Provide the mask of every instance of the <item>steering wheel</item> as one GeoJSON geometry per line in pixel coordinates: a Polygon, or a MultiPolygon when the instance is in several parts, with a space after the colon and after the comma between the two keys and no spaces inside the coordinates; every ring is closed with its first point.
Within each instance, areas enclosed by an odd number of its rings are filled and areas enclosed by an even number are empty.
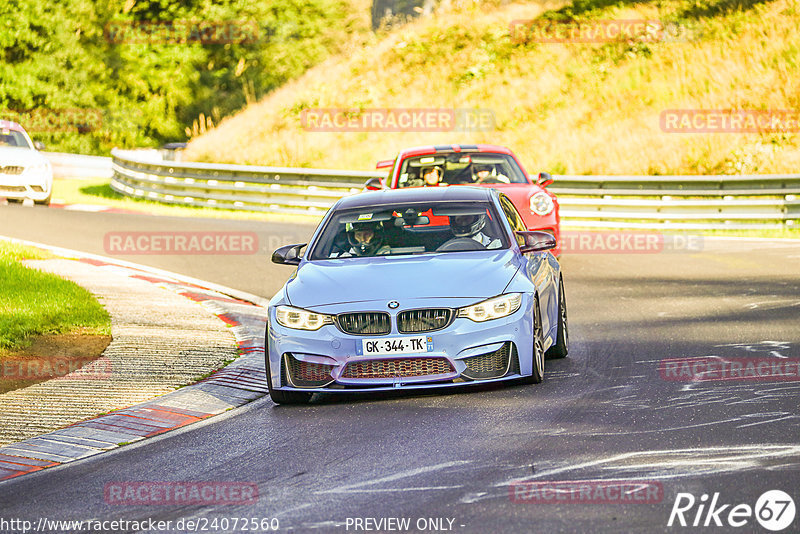
{"type": "Polygon", "coordinates": [[[437,248],[435,252],[447,252],[470,251],[486,250],[486,247],[473,239],[465,237],[459,237],[448,240],[437,248]]]}
{"type": "Polygon", "coordinates": [[[483,183],[487,184],[500,183],[507,183],[500,180],[498,177],[490,175],[489,176],[482,180],[477,181],[476,183],[483,183]]]}

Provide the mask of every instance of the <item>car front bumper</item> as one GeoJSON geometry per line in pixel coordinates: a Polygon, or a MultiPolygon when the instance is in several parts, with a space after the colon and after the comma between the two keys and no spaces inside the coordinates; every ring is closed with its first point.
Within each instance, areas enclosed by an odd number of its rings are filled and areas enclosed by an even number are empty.
{"type": "Polygon", "coordinates": [[[19,200],[30,199],[36,201],[43,201],[50,197],[52,188],[53,180],[52,175],[46,171],[26,171],[19,175],[0,174],[0,198],[5,198],[19,200]]]}
{"type": "Polygon", "coordinates": [[[286,391],[329,392],[360,392],[449,387],[509,380],[531,375],[532,362],[532,296],[525,294],[520,309],[508,317],[478,323],[465,318],[456,318],[444,329],[428,333],[414,334],[398,333],[395,329],[389,334],[377,336],[362,336],[347,334],[334,325],[327,325],[316,331],[289,329],[278,324],[274,315],[274,308],[270,308],[266,355],[273,389],[286,391]],[[423,353],[360,356],[362,340],[382,340],[426,336],[429,350],[423,353]],[[311,376],[320,380],[302,380],[311,376]]]}

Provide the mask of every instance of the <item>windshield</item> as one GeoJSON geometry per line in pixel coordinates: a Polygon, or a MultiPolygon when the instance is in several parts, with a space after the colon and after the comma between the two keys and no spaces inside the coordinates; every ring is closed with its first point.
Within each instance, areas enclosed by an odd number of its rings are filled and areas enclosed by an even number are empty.
{"type": "Polygon", "coordinates": [[[309,260],[344,258],[476,251],[509,248],[508,240],[496,212],[489,202],[430,202],[425,204],[415,203],[363,208],[337,212],[330,218],[313,246],[309,260]]]}
{"type": "Polygon", "coordinates": [[[4,146],[17,147],[32,149],[32,148],[23,134],[19,131],[7,129],[0,130],[0,147],[4,146]]]}
{"type": "Polygon", "coordinates": [[[520,183],[529,183],[524,174],[514,159],[510,155],[494,153],[436,153],[438,154],[410,157],[403,161],[398,180],[398,188],[412,187],[481,184],[520,183]]]}

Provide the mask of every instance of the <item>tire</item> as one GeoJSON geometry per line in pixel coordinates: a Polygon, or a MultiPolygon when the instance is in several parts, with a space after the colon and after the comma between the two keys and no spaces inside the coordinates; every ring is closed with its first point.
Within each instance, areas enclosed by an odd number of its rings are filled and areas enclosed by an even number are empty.
{"type": "Polygon", "coordinates": [[[23,203],[23,199],[14,199],[8,198],[6,199],[8,204],[21,204],[23,203]]]}
{"type": "Polygon", "coordinates": [[[538,295],[534,301],[534,318],[533,341],[533,350],[532,375],[527,377],[523,378],[522,382],[528,384],[537,384],[542,382],[544,375],[544,339],[538,295]]]}
{"type": "Polygon", "coordinates": [[[37,205],[49,207],[49,206],[51,202],[51,196],[50,194],[47,198],[41,201],[34,201],[35,205],[37,205]]]}
{"type": "Polygon", "coordinates": [[[271,400],[277,404],[307,404],[310,400],[314,393],[308,392],[282,391],[273,389],[271,378],[268,343],[269,336],[268,332],[269,328],[267,324],[265,335],[265,369],[268,388],[271,400]]]}
{"type": "Polygon", "coordinates": [[[566,357],[568,353],[569,336],[568,329],[567,310],[563,279],[564,278],[560,278],[559,283],[559,295],[558,322],[556,340],[556,344],[549,348],[546,353],[547,359],[560,359],[566,357]]]}

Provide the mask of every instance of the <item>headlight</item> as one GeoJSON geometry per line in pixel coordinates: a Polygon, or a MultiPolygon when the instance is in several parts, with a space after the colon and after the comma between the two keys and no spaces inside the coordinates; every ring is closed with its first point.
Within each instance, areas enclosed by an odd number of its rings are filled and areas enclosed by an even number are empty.
{"type": "Polygon", "coordinates": [[[25,172],[28,173],[38,173],[47,171],[49,167],[49,163],[46,163],[42,164],[37,164],[30,166],[26,167],[25,172]]]}
{"type": "Polygon", "coordinates": [[[512,314],[520,308],[522,296],[522,293],[513,293],[492,298],[470,306],[459,309],[456,317],[464,317],[476,322],[482,322],[507,316],[512,314]]]}
{"type": "Polygon", "coordinates": [[[544,192],[540,191],[533,195],[530,199],[530,210],[537,215],[546,215],[553,211],[554,205],[552,198],[544,192]]]}
{"type": "Polygon", "coordinates": [[[322,326],[333,323],[331,316],[317,313],[289,306],[277,306],[276,313],[277,322],[281,325],[288,328],[314,331],[320,329],[322,326]]]}

